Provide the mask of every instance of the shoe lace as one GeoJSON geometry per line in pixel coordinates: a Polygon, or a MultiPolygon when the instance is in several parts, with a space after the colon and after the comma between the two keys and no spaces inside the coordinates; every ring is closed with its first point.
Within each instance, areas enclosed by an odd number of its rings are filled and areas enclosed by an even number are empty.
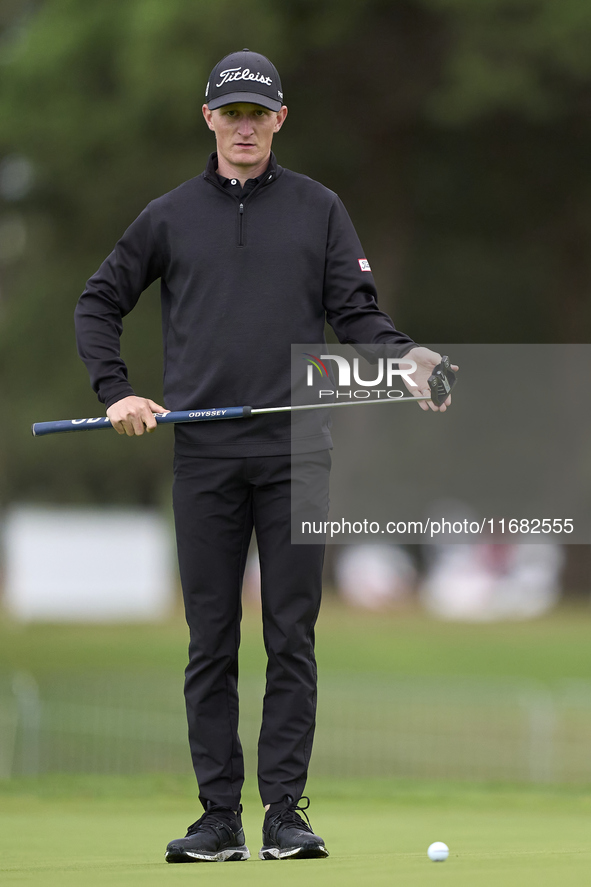
{"type": "Polygon", "coordinates": [[[312,832],[311,824],[306,811],[310,805],[310,799],[304,795],[299,801],[295,801],[288,795],[290,801],[287,805],[276,813],[272,818],[278,820],[283,824],[292,823],[305,830],[312,832]],[[301,819],[300,812],[305,817],[306,823],[301,819]],[[299,805],[303,800],[307,803],[302,806],[299,805]]]}
{"type": "Polygon", "coordinates": [[[187,830],[187,837],[196,833],[201,830],[206,829],[213,831],[218,831],[221,829],[232,831],[231,821],[236,819],[236,815],[232,808],[219,805],[210,804],[200,818],[189,826],[187,830]]]}

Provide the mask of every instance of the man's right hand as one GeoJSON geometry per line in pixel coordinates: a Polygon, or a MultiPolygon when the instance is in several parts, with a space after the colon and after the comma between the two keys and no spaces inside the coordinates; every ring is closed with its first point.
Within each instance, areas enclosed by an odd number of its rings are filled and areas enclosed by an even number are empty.
{"type": "Polygon", "coordinates": [[[118,434],[130,436],[141,435],[146,431],[150,433],[156,429],[157,424],[153,414],[170,412],[150,399],[133,395],[126,397],[110,406],[107,410],[107,415],[118,434]]]}

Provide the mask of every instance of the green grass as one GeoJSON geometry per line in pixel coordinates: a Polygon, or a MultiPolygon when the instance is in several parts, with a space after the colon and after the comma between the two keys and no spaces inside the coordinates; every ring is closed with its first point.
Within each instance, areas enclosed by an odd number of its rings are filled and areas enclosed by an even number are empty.
{"type": "Polygon", "coordinates": [[[312,823],[325,839],[331,853],[330,859],[264,864],[256,858],[260,837],[261,808],[251,784],[246,792],[244,822],[252,859],[238,866],[210,865],[167,866],[162,860],[166,841],[184,833],[185,826],[198,815],[190,784],[171,778],[48,777],[32,782],[21,779],[0,787],[0,880],[3,885],[109,885],[113,887],[204,882],[222,885],[340,885],[448,885],[472,887],[538,885],[579,885],[586,882],[591,861],[591,789],[550,789],[462,784],[383,781],[318,781],[310,785],[312,823]],[[437,865],[426,858],[426,847],[434,840],[444,840],[450,847],[450,859],[437,865]]]}
{"type": "MultiPolygon", "coordinates": [[[[585,884],[591,862],[591,787],[496,785],[423,781],[311,779],[312,821],[332,852],[329,860],[262,864],[256,857],[259,848],[261,808],[251,776],[245,795],[245,829],[253,858],[240,866],[167,866],[163,861],[164,846],[199,815],[193,779],[170,776],[116,777],[45,775],[37,780],[18,778],[0,784],[0,884],[5,885],[104,885],[124,887],[203,882],[224,885],[340,885],[436,885],[460,887],[585,884]],[[429,842],[443,840],[452,848],[448,862],[434,865],[425,856],[429,842]]],[[[587,606],[565,607],[548,617],[524,624],[464,625],[439,623],[419,613],[366,614],[340,607],[328,600],[317,627],[320,676],[374,675],[515,677],[551,683],[565,679],[591,680],[591,612],[587,606]]],[[[42,679],[49,674],[140,673],[144,670],[178,678],[180,696],[188,633],[180,614],[159,626],[18,626],[5,619],[0,622],[0,674],[23,669],[42,679]]],[[[264,666],[259,613],[252,607],[244,613],[241,673],[261,676],[264,666]]]]}
{"type": "MultiPolygon", "coordinates": [[[[365,613],[343,607],[327,598],[320,615],[317,634],[317,654],[321,673],[371,673],[426,676],[433,675],[476,675],[486,677],[519,677],[550,681],[566,678],[591,679],[591,646],[588,641],[591,624],[591,609],[587,604],[565,607],[545,617],[531,622],[482,625],[449,624],[436,621],[419,612],[365,613]]],[[[38,676],[52,670],[117,670],[146,668],[181,675],[185,664],[188,639],[186,626],[180,613],[164,624],[140,626],[128,625],[115,626],[17,625],[5,619],[0,621],[0,671],[24,669],[38,676]]],[[[260,627],[260,613],[252,606],[244,612],[241,653],[241,672],[248,675],[263,673],[265,660],[260,627]]]]}

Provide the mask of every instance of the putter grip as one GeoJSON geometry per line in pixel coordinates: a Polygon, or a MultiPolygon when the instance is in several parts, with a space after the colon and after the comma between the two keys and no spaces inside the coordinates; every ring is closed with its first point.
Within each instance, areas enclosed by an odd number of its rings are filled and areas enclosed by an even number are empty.
{"type": "MultiPolygon", "coordinates": [[[[247,418],[251,416],[251,406],[217,408],[197,410],[171,412],[166,414],[155,414],[157,424],[177,424],[230,419],[247,418]]],[[[33,436],[41,436],[58,433],[66,433],[95,430],[108,429],[112,428],[110,421],[106,416],[101,417],[76,420],[60,420],[33,424],[31,428],[33,436]]]]}

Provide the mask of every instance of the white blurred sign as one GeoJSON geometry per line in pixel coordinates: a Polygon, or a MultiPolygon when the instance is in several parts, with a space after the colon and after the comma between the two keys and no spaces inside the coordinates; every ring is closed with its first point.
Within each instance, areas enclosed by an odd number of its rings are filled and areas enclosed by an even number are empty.
{"type": "Polygon", "coordinates": [[[167,615],[173,606],[175,578],[168,525],[157,513],[140,510],[48,508],[19,507],[9,512],[4,527],[4,551],[5,575],[4,604],[11,616],[26,621],[152,621],[167,615]]]}

